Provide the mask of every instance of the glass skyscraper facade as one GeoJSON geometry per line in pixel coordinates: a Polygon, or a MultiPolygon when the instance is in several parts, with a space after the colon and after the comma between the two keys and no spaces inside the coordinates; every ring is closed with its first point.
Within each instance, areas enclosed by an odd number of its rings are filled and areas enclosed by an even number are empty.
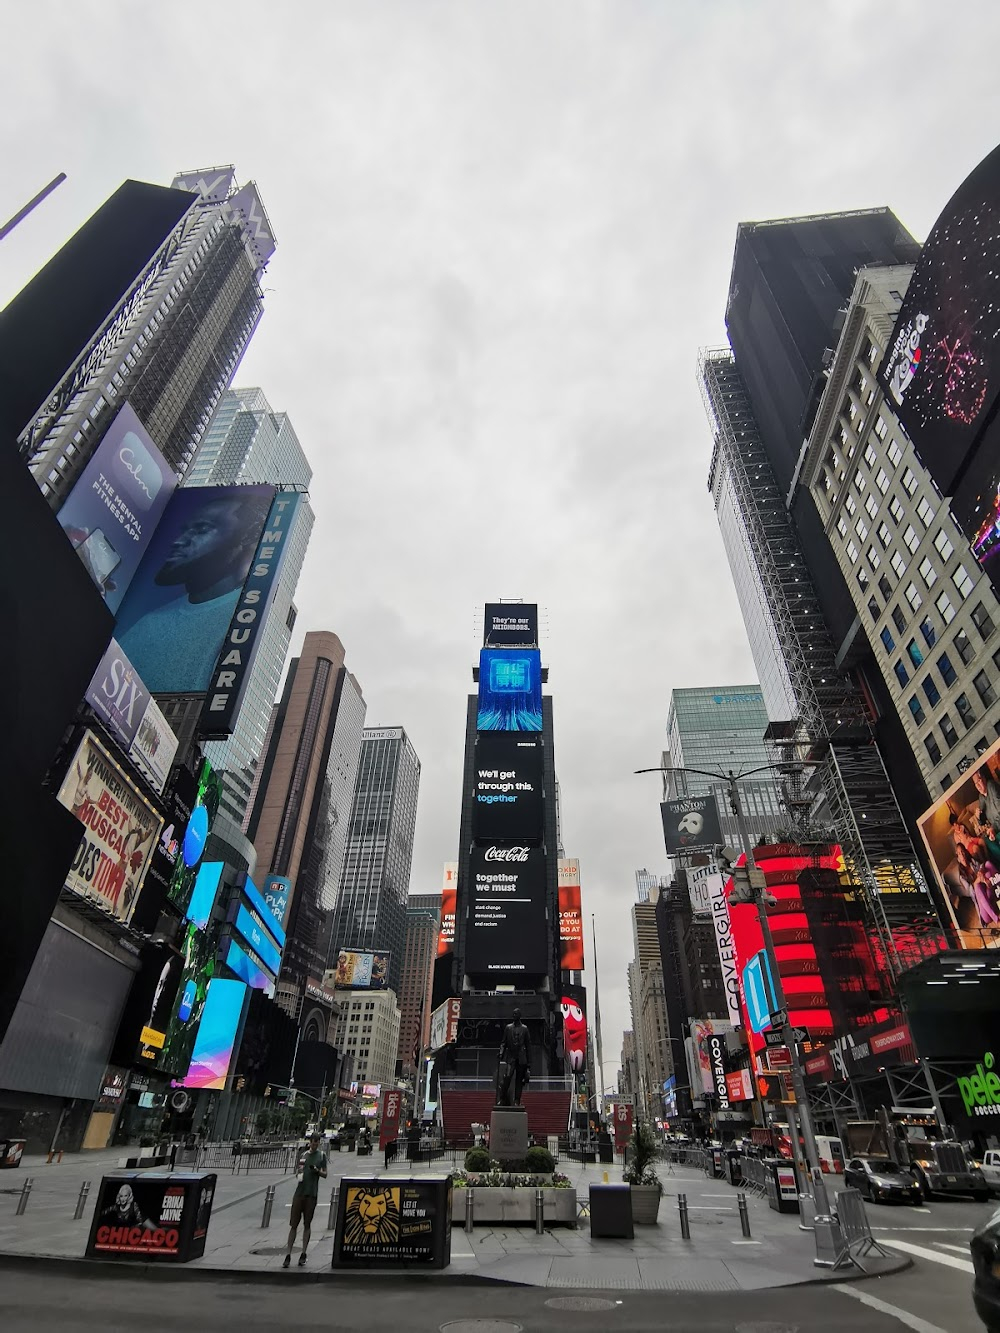
{"type": "MultiPolygon", "coordinates": [[[[266,618],[235,729],[227,739],[206,744],[206,756],[223,781],[222,807],[238,824],[245,825],[258,764],[265,747],[269,720],[286,659],[296,615],[293,600],[315,519],[307,497],[301,496],[290,532],[273,602],[266,618]]],[[[184,486],[196,486],[273,483],[289,489],[307,490],[313,473],[286,413],[274,413],[259,387],[226,391],[196,459],[184,481],[184,486]]]]}
{"type": "Polygon", "coordinates": [[[421,764],[403,727],[365,728],[362,742],[342,873],[330,940],[333,965],[339,949],[390,951],[389,986],[399,996],[404,957],[407,907],[421,764]]]}

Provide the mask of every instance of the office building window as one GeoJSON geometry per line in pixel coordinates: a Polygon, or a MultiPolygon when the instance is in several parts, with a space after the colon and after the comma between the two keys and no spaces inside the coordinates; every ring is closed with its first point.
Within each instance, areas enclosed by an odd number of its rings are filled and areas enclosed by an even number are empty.
{"type": "Polygon", "coordinates": [[[869,493],[865,502],[865,508],[868,513],[870,518],[874,518],[878,510],[879,504],[873,493],[869,493]]]}
{"type": "Polygon", "coordinates": [[[881,632],[880,637],[883,645],[888,652],[894,651],[895,643],[893,637],[888,627],[884,627],[881,632]]]}
{"type": "Polygon", "coordinates": [[[914,639],[911,639],[907,645],[906,651],[914,668],[922,665],[923,659],[922,653],[914,639]]]}
{"type": "Polygon", "coordinates": [[[894,522],[898,525],[904,517],[905,512],[901,503],[898,498],[894,496],[890,501],[889,506],[889,512],[894,522]]]}
{"type": "Polygon", "coordinates": [[[846,553],[852,564],[856,563],[859,557],[859,551],[853,540],[847,543],[846,553]]]}
{"type": "Polygon", "coordinates": [[[975,720],[975,713],[966,694],[963,692],[955,699],[955,705],[965,729],[969,729],[972,724],[975,720]]]}
{"type": "Polygon", "coordinates": [[[868,532],[868,527],[863,517],[859,517],[855,525],[855,531],[861,540],[862,542],[867,538],[868,532]]]}
{"type": "Polygon", "coordinates": [[[869,468],[874,467],[878,457],[877,451],[873,445],[869,442],[864,452],[864,460],[869,468]]]}
{"type": "Polygon", "coordinates": [[[890,479],[884,468],[880,468],[876,478],[876,484],[880,492],[884,495],[889,487],[890,479]]]}
{"type": "Polygon", "coordinates": [[[890,560],[891,567],[898,577],[902,577],[906,568],[906,562],[898,551],[892,553],[890,560]]]}
{"type": "Polygon", "coordinates": [[[941,752],[935,738],[929,734],[924,740],[924,745],[932,763],[937,764],[941,758],[941,752]]]}
{"type": "Polygon", "coordinates": [[[870,580],[867,572],[863,567],[859,567],[856,577],[862,591],[866,591],[869,585],[870,580]]]}
{"type": "Polygon", "coordinates": [[[943,653],[937,660],[937,665],[945,686],[950,687],[958,676],[953,666],[947,653],[943,653]]]}
{"type": "Polygon", "coordinates": [[[836,526],[838,532],[842,538],[847,537],[848,525],[842,513],[838,518],[836,526]]]}
{"type": "Polygon", "coordinates": [[[873,544],[867,551],[867,558],[870,565],[873,570],[877,570],[880,564],[880,558],[876,549],[873,544]]]}
{"type": "Polygon", "coordinates": [[[915,554],[921,539],[912,525],[908,525],[903,536],[904,543],[909,550],[911,554],[915,554]]]}
{"type": "Polygon", "coordinates": [[[892,439],[887,452],[889,460],[894,467],[898,466],[902,458],[902,450],[897,441],[892,439]]]}
{"type": "Polygon", "coordinates": [[[860,496],[866,490],[866,481],[864,476],[858,468],[854,476],[854,484],[860,496]]]}
{"type": "Polygon", "coordinates": [[[936,638],[936,631],[929,617],[925,616],[920,624],[920,631],[926,643],[929,647],[934,645],[936,638]]]}
{"type": "MultiPolygon", "coordinates": [[[[945,624],[949,624],[954,619],[955,611],[947,593],[941,592],[935,601],[935,605],[945,624]]],[[[975,621],[975,615],[973,612],[973,618],[975,621]]]]}
{"type": "Polygon", "coordinates": [[[893,608],[891,613],[893,621],[898,631],[901,633],[905,631],[907,622],[904,614],[898,605],[893,608]]]}
{"type": "Polygon", "coordinates": [[[962,565],[959,565],[952,575],[952,581],[964,601],[974,589],[974,581],[962,565]]]}
{"type": "Polygon", "coordinates": [[[940,693],[929,675],[923,683],[923,690],[930,706],[933,707],[940,701],[940,693]]]}
{"type": "Polygon", "coordinates": [[[938,575],[929,557],[924,557],[919,566],[919,573],[928,590],[936,583],[938,575]]]}
{"type": "Polygon", "coordinates": [[[952,543],[943,530],[940,530],[934,540],[934,546],[940,555],[943,562],[947,562],[954,550],[952,543]]]}
{"type": "Polygon", "coordinates": [[[925,718],[925,714],[923,709],[916,696],[911,696],[908,702],[909,709],[916,724],[922,724],[925,718]]]}
{"type": "Polygon", "coordinates": [[[909,678],[905,667],[901,661],[897,661],[894,665],[894,672],[898,682],[903,685],[907,684],[909,678]]]}
{"type": "Polygon", "coordinates": [[[943,713],[939,721],[939,729],[946,745],[949,749],[958,743],[958,735],[948,713],[943,713]]]}
{"type": "Polygon", "coordinates": [[[878,582],[878,586],[884,598],[888,600],[892,594],[892,588],[890,583],[884,573],[879,575],[878,582]]]}
{"type": "Polygon", "coordinates": [[[922,598],[912,581],[907,587],[904,595],[913,612],[918,611],[922,604],[922,598]]]}
{"type": "Polygon", "coordinates": [[[887,432],[887,426],[885,421],[880,414],[876,419],[874,427],[874,432],[876,436],[880,441],[885,439],[887,432]]]}
{"type": "Polygon", "coordinates": [[[857,513],[857,505],[852,495],[848,494],[845,498],[844,504],[844,508],[852,519],[857,513]]]}
{"type": "Polygon", "coordinates": [[[981,671],[973,678],[973,684],[976,691],[985,706],[989,707],[996,702],[996,692],[985,671],[981,671]]]}
{"type": "Polygon", "coordinates": [[[979,602],[972,612],[972,620],[981,638],[985,641],[991,636],[995,628],[994,623],[984,604],[979,602]]]}
{"type": "Polygon", "coordinates": [[[877,532],[878,539],[884,548],[888,548],[892,538],[892,534],[884,522],[879,525],[877,532]]]}
{"type": "Polygon", "coordinates": [[[954,639],[953,644],[957,652],[964,664],[968,665],[975,655],[975,649],[969,637],[964,629],[960,629],[956,634],[954,639]]]}
{"type": "Polygon", "coordinates": [[[908,468],[903,473],[901,483],[903,488],[909,496],[912,496],[916,490],[918,485],[918,480],[912,469],[908,468]]]}

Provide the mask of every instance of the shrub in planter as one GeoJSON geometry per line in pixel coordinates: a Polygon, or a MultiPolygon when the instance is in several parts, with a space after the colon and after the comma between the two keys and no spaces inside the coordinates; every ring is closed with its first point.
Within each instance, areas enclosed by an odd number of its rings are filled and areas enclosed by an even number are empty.
{"type": "Polygon", "coordinates": [[[490,1154],[485,1148],[475,1147],[467,1151],[464,1164],[466,1172],[485,1172],[490,1170],[491,1164],[490,1154]]]}
{"type": "Polygon", "coordinates": [[[636,1121],[628,1146],[628,1161],[623,1173],[623,1179],[632,1186],[632,1202],[633,1220],[640,1224],[652,1224],[656,1222],[662,1186],[654,1166],[659,1154],[659,1146],[654,1132],[648,1124],[636,1121]]]}
{"type": "Polygon", "coordinates": [[[524,1161],[524,1168],[528,1173],[539,1174],[549,1174],[553,1172],[555,1167],[554,1158],[547,1148],[540,1146],[532,1146],[527,1151],[524,1161]]]}

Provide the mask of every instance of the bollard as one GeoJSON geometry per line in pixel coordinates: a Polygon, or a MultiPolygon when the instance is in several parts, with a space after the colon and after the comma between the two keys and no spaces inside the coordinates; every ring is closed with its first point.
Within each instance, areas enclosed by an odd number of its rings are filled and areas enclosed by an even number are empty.
{"type": "Polygon", "coordinates": [[[467,1234],[472,1234],[474,1230],[474,1189],[470,1184],[466,1189],[465,1212],[465,1230],[467,1234]]]}
{"type": "Polygon", "coordinates": [[[334,1230],[336,1223],[336,1219],[338,1200],[338,1191],[335,1185],[331,1190],[327,1229],[329,1231],[334,1230]]]}
{"type": "Polygon", "coordinates": [[[678,1193],[678,1205],[679,1219],[682,1239],[689,1240],[690,1236],[689,1218],[686,1194],[678,1193]]]}
{"type": "Polygon", "coordinates": [[[83,1215],[88,1194],[92,1183],[90,1181],[83,1182],[77,1202],[73,1220],[80,1220],[83,1215]]]}
{"type": "Polygon", "coordinates": [[[29,1197],[33,1184],[33,1177],[27,1177],[24,1181],[19,1199],[16,1208],[16,1215],[19,1216],[23,1215],[26,1209],[29,1197]]]}
{"type": "Polygon", "coordinates": [[[535,1226],[536,1234],[540,1235],[544,1234],[544,1194],[542,1188],[538,1187],[535,1192],[535,1226]]]}
{"type": "Polygon", "coordinates": [[[270,1185],[266,1188],[261,1227],[264,1228],[269,1227],[276,1189],[276,1185],[270,1185]]]}
{"type": "Polygon", "coordinates": [[[745,1193],[740,1192],[737,1196],[737,1201],[743,1238],[751,1238],[751,1232],[746,1197],[745,1193]]]}

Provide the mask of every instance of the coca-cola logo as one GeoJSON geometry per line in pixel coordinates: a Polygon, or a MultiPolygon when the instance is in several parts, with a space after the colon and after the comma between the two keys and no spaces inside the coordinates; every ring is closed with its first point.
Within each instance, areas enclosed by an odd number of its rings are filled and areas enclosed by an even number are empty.
{"type": "Polygon", "coordinates": [[[484,860],[488,862],[527,862],[529,851],[528,847],[515,846],[502,848],[491,846],[484,852],[484,860]]]}

